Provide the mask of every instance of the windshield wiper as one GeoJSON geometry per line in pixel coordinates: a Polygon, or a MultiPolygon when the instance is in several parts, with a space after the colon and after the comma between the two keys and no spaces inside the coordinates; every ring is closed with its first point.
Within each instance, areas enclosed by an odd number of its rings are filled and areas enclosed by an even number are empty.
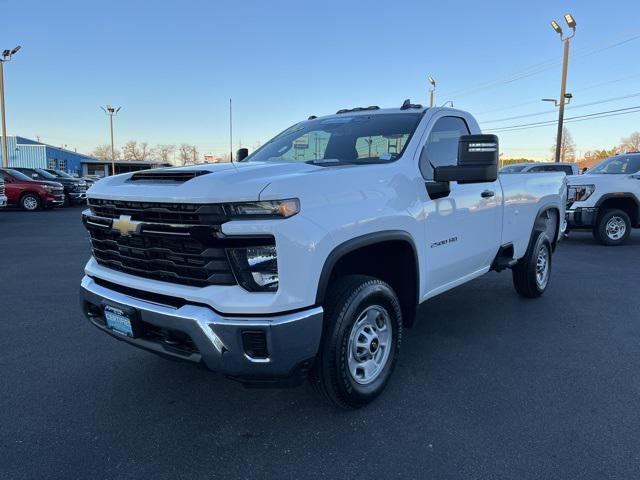
{"type": "Polygon", "coordinates": [[[325,166],[346,165],[352,165],[357,164],[356,162],[338,159],[332,158],[330,159],[319,159],[311,160],[304,163],[320,166],[325,166]]]}

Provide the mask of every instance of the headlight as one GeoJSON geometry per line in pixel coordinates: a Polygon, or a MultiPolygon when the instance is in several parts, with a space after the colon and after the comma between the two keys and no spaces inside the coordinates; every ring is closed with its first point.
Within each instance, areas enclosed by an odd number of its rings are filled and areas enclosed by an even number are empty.
{"type": "Polygon", "coordinates": [[[254,218],[285,218],[290,217],[296,214],[300,211],[300,204],[298,199],[288,199],[286,200],[263,201],[227,204],[226,207],[230,216],[235,217],[245,218],[249,217],[254,218]]]}
{"type": "Polygon", "coordinates": [[[590,197],[595,190],[595,185],[570,185],[568,188],[568,202],[570,203],[578,201],[584,201],[590,197]]]}
{"type": "Polygon", "coordinates": [[[54,192],[58,190],[58,187],[53,186],[49,185],[44,185],[44,188],[49,192],[54,192]]]}
{"type": "Polygon", "coordinates": [[[228,249],[228,253],[231,260],[234,272],[238,281],[242,287],[249,291],[256,292],[273,292],[277,290],[279,282],[277,264],[277,255],[275,246],[261,246],[257,247],[237,248],[228,249]]]}

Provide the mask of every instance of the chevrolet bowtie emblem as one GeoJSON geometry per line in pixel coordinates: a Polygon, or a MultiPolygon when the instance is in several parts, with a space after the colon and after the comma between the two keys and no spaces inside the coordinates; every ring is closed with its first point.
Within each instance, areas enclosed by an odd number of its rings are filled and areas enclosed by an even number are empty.
{"type": "Polygon", "coordinates": [[[140,228],[141,222],[131,220],[131,216],[127,215],[121,215],[118,219],[114,219],[112,223],[112,229],[120,232],[121,235],[126,236],[130,235],[132,233],[138,233],[140,228]]]}

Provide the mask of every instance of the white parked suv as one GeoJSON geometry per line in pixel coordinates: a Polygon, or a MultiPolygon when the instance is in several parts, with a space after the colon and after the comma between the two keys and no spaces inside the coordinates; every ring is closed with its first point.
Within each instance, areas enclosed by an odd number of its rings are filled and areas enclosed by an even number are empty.
{"type": "Polygon", "coordinates": [[[568,228],[576,230],[583,229],[592,229],[595,238],[604,245],[620,245],[626,242],[633,228],[640,228],[640,153],[627,153],[611,157],[594,166],[583,175],[569,177],[567,216],[568,228]]]}
{"type": "Polygon", "coordinates": [[[342,407],[357,407],[372,401],[386,386],[399,354],[403,328],[413,325],[417,304],[489,272],[512,268],[516,292],[525,297],[538,297],[547,289],[553,256],[566,203],[565,174],[497,176],[498,144],[495,135],[481,135],[476,121],[468,112],[444,108],[424,108],[406,101],[400,109],[358,108],[294,124],[249,156],[241,149],[235,163],[208,164],[124,174],[99,180],[88,192],[89,209],[82,214],[93,249],[81,286],[81,309],[94,326],[118,339],[163,356],[199,364],[249,385],[295,385],[306,377],[325,398],[342,407]]]}
{"type": "Polygon", "coordinates": [[[573,163],[551,162],[529,162],[525,163],[519,163],[507,165],[503,167],[498,172],[502,174],[504,173],[508,174],[513,173],[534,173],[557,172],[563,172],[567,175],[576,175],[580,173],[578,164],[573,163]]]}

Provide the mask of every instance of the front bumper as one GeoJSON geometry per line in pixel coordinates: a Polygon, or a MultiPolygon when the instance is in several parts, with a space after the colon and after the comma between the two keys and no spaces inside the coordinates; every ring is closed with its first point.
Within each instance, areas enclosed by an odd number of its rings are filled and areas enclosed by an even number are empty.
{"type": "Polygon", "coordinates": [[[6,196],[2,195],[0,195],[0,208],[5,207],[7,206],[8,200],[6,196]]]}
{"type": "Polygon", "coordinates": [[[597,208],[585,208],[579,207],[574,209],[568,209],[566,212],[566,218],[569,228],[589,228],[594,226],[597,214],[597,208]]]}
{"type": "Polygon", "coordinates": [[[68,193],[69,198],[75,203],[84,203],[86,200],[86,191],[84,192],[72,192],[68,193]]]}
{"type": "Polygon", "coordinates": [[[250,384],[296,384],[305,377],[319,348],[322,329],[323,310],[320,306],[302,311],[273,316],[224,316],[205,306],[186,303],[179,307],[166,305],[135,297],[98,284],[92,277],[84,276],[81,285],[80,300],[82,311],[94,326],[117,338],[140,348],[171,358],[201,364],[212,370],[250,384]],[[176,343],[160,336],[146,335],[134,338],[118,334],[105,326],[103,308],[105,304],[135,309],[136,321],[152,332],[179,332],[181,336],[187,335],[195,348],[188,349],[176,348],[176,343]],[[245,337],[248,332],[260,332],[266,340],[267,357],[253,358],[248,352],[245,337]]]}

